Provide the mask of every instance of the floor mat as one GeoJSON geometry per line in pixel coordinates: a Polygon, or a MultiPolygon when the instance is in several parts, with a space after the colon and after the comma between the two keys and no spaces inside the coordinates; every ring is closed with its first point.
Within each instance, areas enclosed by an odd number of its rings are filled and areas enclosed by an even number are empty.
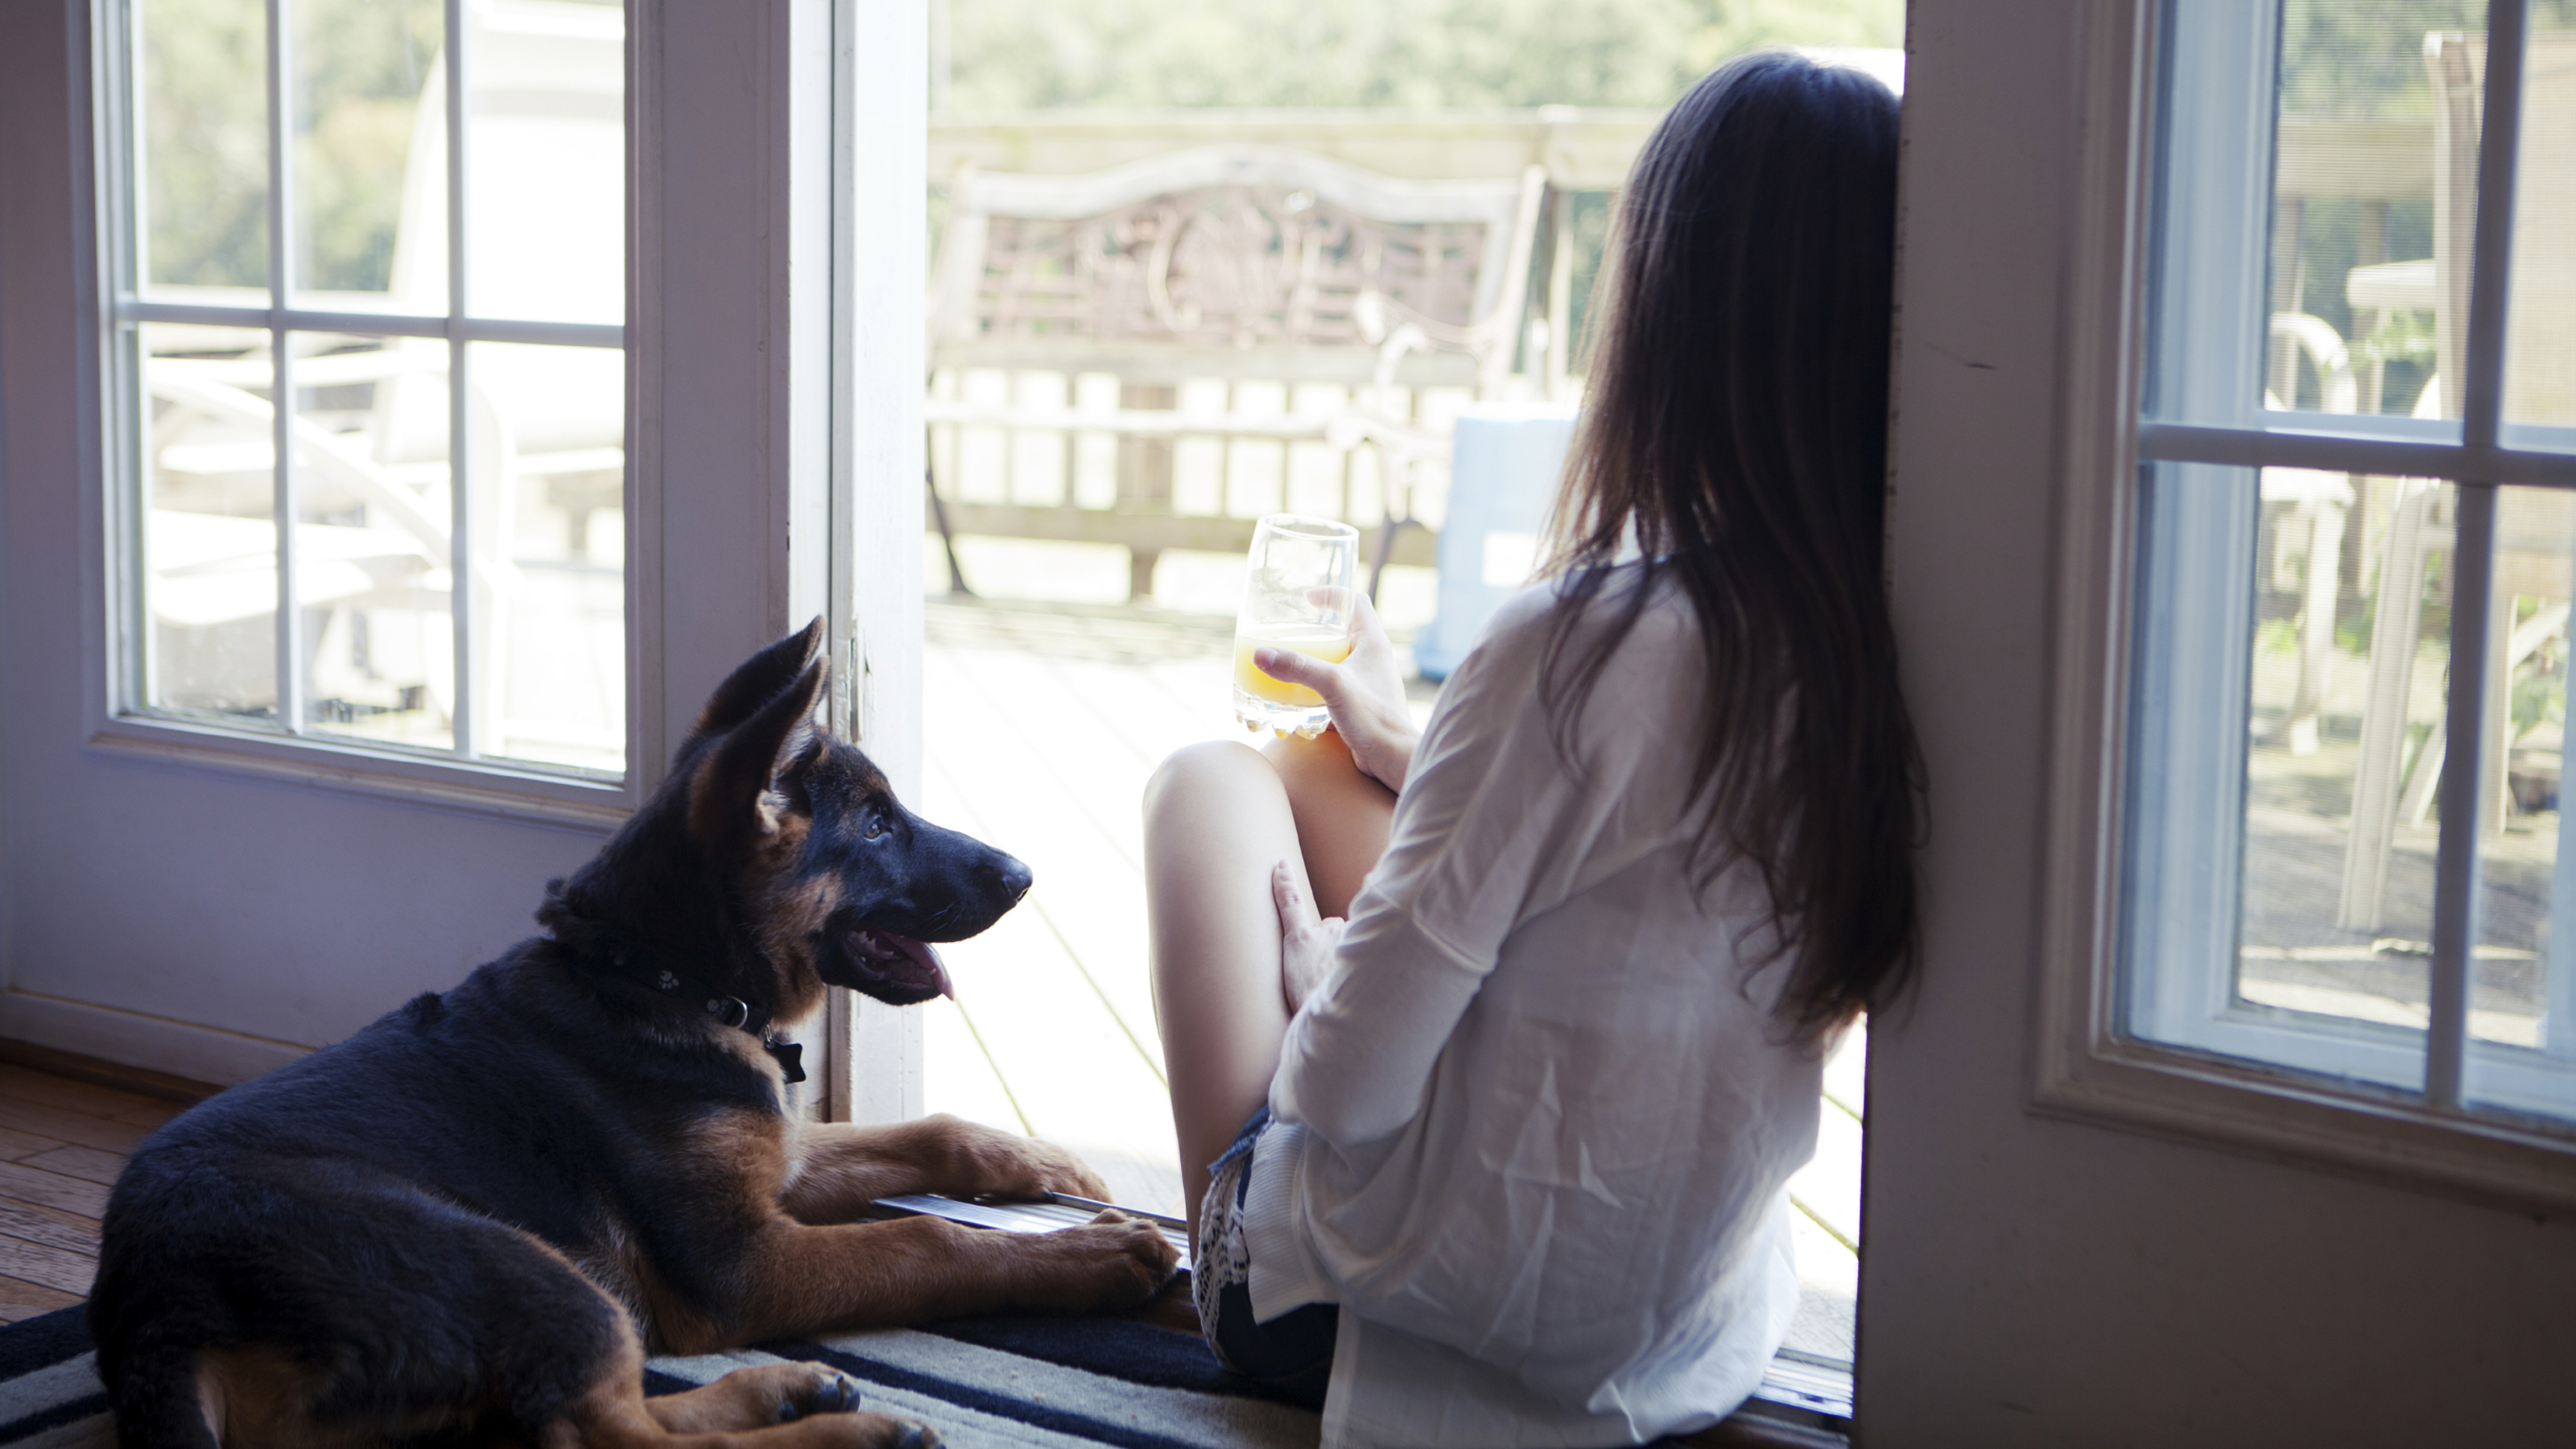
{"type": "MultiPolygon", "coordinates": [[[[1001,1318],[909,1329],[878,1330],[699,1356],[655,1358],[647,1366],[647,1392],[666,1393],[705,1383],[737,1367],[794,1359],[828,1362],[865,1385],[863,1408],[923,1419],[958,1449],[1074,1449],[1101,1444],[1129,1449],[1305,1449],[1318,1441],[1319,1418],[1311,1408],[1281,1401],[1219,1367],[1197,1338],[1148,1325],[1122,1320],[1001,1318]]],[[[22,1449],[106,1449],[115,1436],[79,1306],[0,1328],[0,1446],[22,1449]]]]}

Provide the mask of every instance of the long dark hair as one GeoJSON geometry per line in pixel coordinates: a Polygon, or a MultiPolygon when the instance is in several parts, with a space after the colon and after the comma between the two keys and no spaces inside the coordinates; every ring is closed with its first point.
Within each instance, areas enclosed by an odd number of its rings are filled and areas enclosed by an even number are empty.
{"type": "Polygon", "coordinates": [[[1731,858],[1750,860],[1768,888],[1776,951],[1799,953],[1778,1010],[1801,1037],[1815,1039],[1892,995],[1910,976],[1918,953],[1912,855],[1921,820],[1921,765],[1901,696],[1882,573],[1898,133],[1898,101],[1875,78],[1766,51],[1722,65],[1677,102],[1641,153],[1620,203],[1589,365],[1589,398],[1550,528],[1561,607],[1543,659],[1542,681],[1563,744],[1610,653],[1668,577],[1694,604],[1705,661],[1695,787],[1709,804],[1694,855],[1703,888],[1731,858]],[[1615,612],[1608,640],[1576,626],[1597,597],[1615,612]]]}

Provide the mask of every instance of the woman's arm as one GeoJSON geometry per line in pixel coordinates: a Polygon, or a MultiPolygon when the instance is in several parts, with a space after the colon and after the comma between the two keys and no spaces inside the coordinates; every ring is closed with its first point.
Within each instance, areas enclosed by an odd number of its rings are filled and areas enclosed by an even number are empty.
{"type": "MultiPolygon", "coordinates": [[[[1503,938],[1536,896],[1557,888],[1551,868],[1569,847],[1579,851],[1596,833],[1577,821],[1608,803],[1601,794],[1577,789],[1555,747],[1534,678],[1539,652],[1522,633],[1546,626],[1543,596],[1507,604],[1497,632],[1453,674],[1409,768],[1386,853],[1350,908],[1347,926],[1279,888],[1284,997],[1295,1003],[1269,1099],[1275,1112],[1346,1148],[1398,1132],[1415,1114],[1438,1055],[1494,965],[1503,938]]],[[[1596,777],[1592,783],[1615,795],[1619,782],[1596,777]]]]}

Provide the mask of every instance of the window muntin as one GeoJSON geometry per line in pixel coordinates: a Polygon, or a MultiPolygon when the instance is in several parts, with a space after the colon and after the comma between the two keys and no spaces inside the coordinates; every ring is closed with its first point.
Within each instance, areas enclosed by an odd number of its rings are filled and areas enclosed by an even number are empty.
{"type": "Polygon", "coordinates": [[[120,712],[324,742],[615,778],[626,768],[624,528],[624,11],[598,0],[140,0],[102,33],[123,37],[109,145],[116,375],[111,455],[125,459],[120,712]]]}
{"type": "MultiPolygon", "coordinates": [[[[2478,123],[2525,98],[2486,82],[2485,51],[2525,51],[2526,20],[2576,24],[2558,3],[2418,3],[2359,14],[2315,0],[2251,7],[2224,0],[2170,0],[2162,40],[2129,724],[2120,1027],[2131,1039],[2261,1064],[2377,1098],[2547,1120],[2576,1118],[2576,941],[2553,946],[2548,920],[2563,858],[2555,769],[2567,698],[2567,601],[2576,590],[2576,467],[2564,435],[2499,427],[2514,395],[2505,322],[2538,339],[2552,326],[2548,287],[2520,300],[2527,250],[2496,246],[2515,188],[2479,188],[2514,156],[2478,123]],[[2431,246],[2429,294],[2381,268],[2409,246],[2431,246]],[[2437,153],[2401,166],[2391,136],[2437,153]],[[2318,159],[2378,154],[2376,169],[2318,159]]],[[[2566,172],[2564,149],[2522,156],[2521,177],[2566,172]]],[[[2562,40],[2546,28],[2529,36],[2534,78],[2562,40]]],[[[2518,125],[2512,140],[2555,147],[2546,128],[2518,125]]]]}

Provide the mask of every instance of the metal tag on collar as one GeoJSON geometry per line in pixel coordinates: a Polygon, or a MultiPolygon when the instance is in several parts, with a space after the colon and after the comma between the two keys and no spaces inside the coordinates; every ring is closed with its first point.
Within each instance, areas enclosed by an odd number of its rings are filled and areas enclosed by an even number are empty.
{"type": "Polygon", "coordinates": [[[764,1040],[762,1044],[765,1051],[778,1062],[782,1070],[784,1081],[791,1084],[806,1081],[806,1075],[801,1066],[801,1045],[795,1042],[764,1040]]]}
{"type": "Polygon", "coordinates": [[[731,997],[719,997],[706,1001],[705,1011],[725,1027],[741,1028],[750,1017],[750,1009],[744,1001],[731,997]]]}

